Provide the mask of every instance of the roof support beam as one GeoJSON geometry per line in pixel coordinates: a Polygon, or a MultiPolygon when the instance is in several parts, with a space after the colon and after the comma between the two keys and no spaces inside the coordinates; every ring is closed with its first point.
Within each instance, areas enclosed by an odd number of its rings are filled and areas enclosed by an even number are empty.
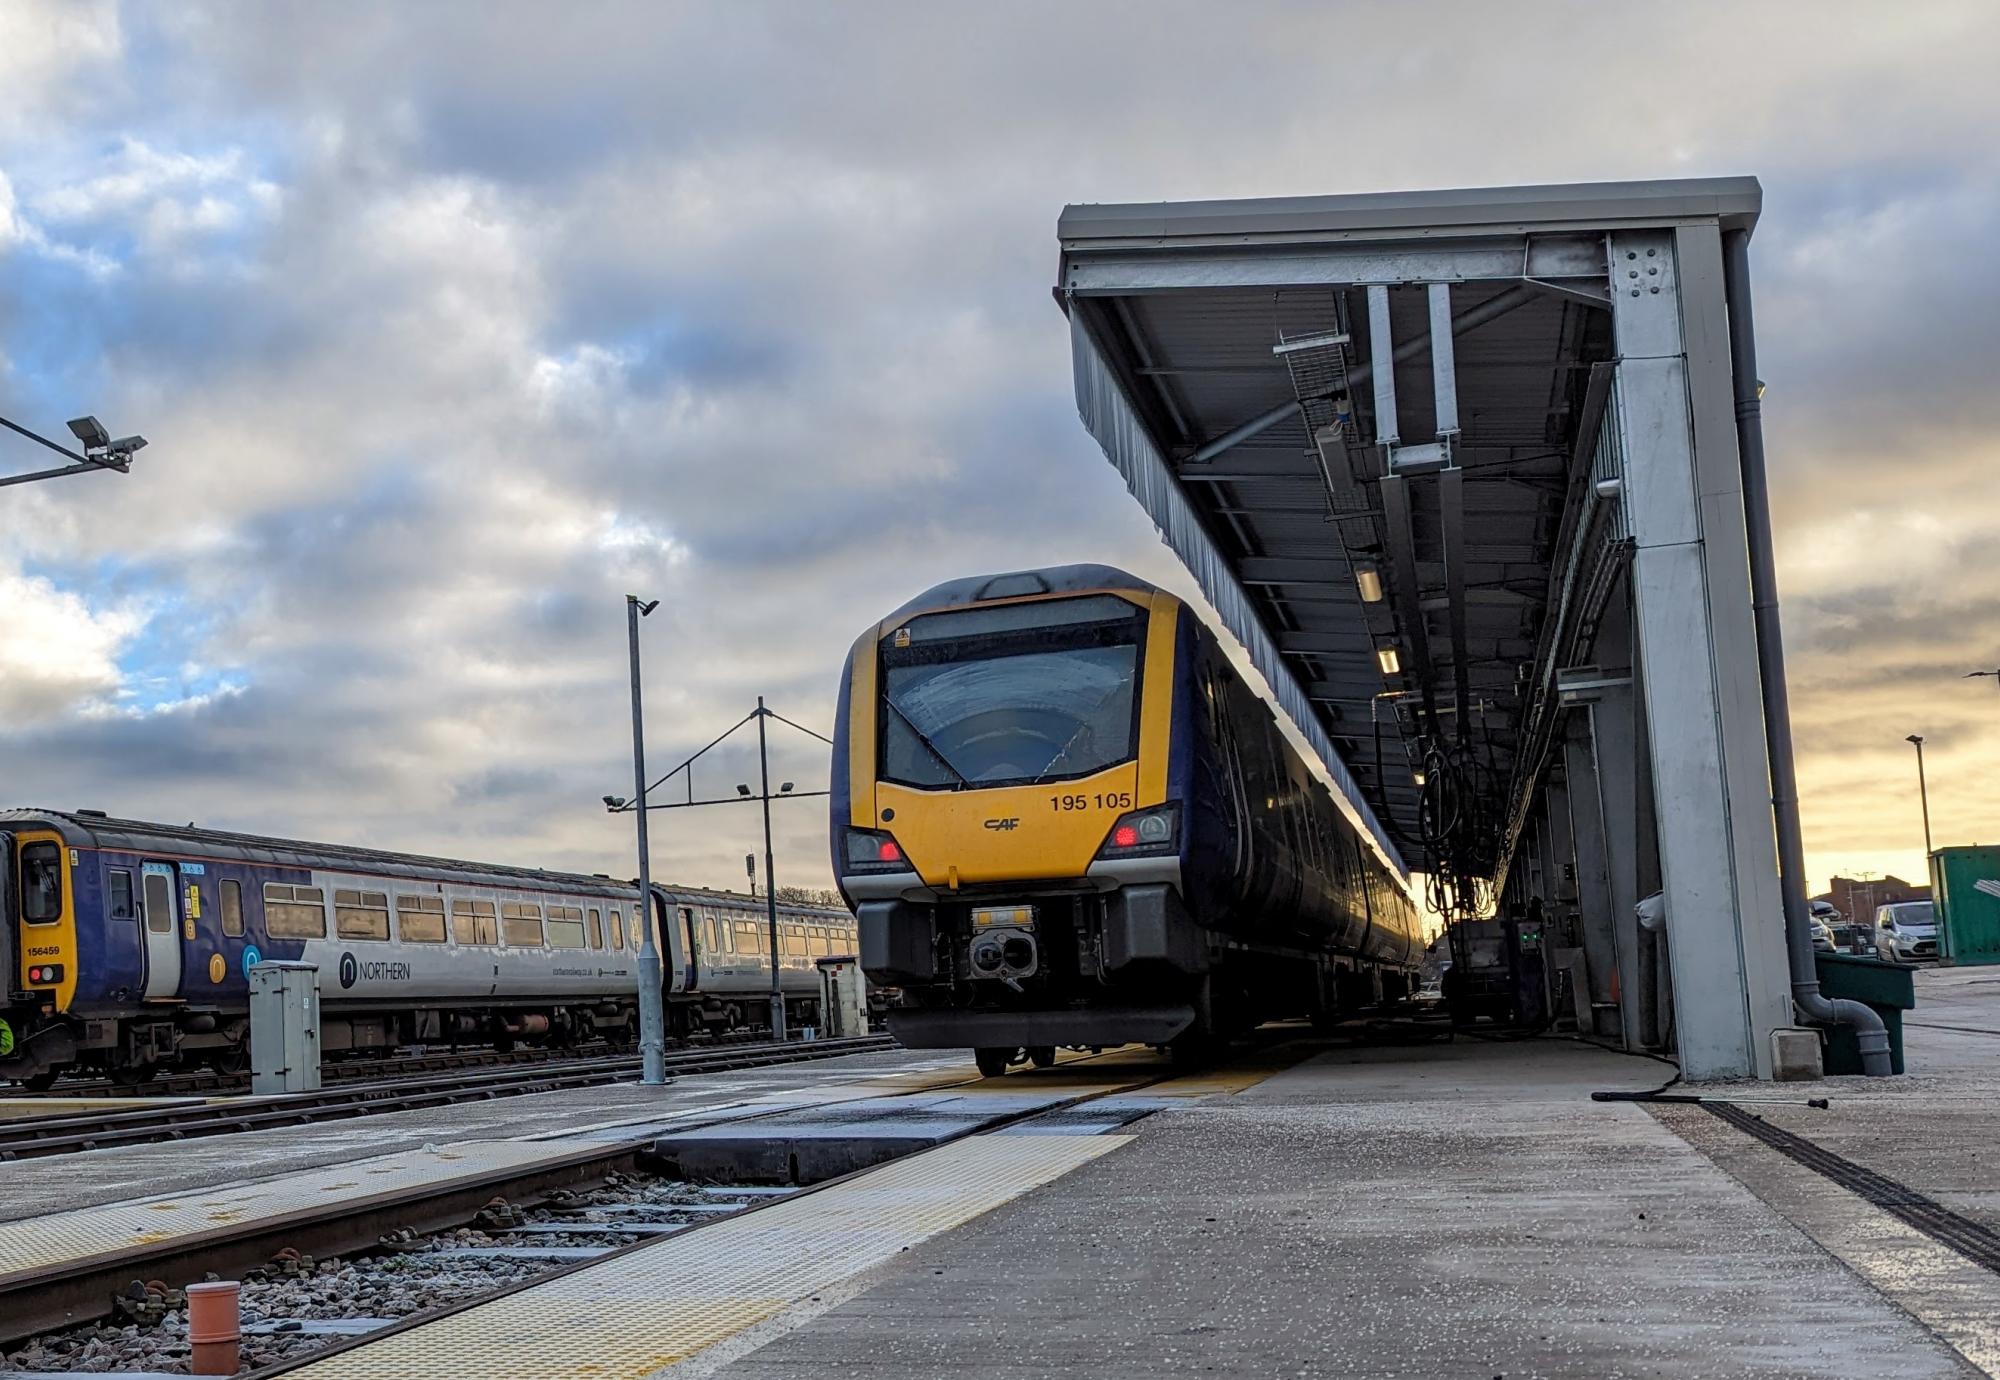
{"type": "Polygon", "coordinates": [[[1470,748],[1470,696],[1467,630],[1467,596],[1465,574],[1464,511],[1463,472],[1454,467],[1445,469],[1438,475],[1448,614],[1454,673],[1455,706],[1458,716],[1457,731],[1461,748],[1470,748]]]}
{"type": "MultiPolygon", "coordinates": [[[[1293,399],[1260,413],[1200,446],[1190,458],[1190,463],[1202,463],[1296,415],[1301,401],[1293,399]]],[[[1520,284],[1453,317],[1451,323],[1452,336],[1464,334],[1488,323],[1539,297],[1541,291],[1527,284],[1520,284]]],[[[1430,336],[1424,335],[1413,339],[1396,348],[1391,355],[1392,362],[1401,363],[1428,353],[1431,348],[1430,336]]],[[[1347,384],[1351,388],[1374,379],[1375,369],[1374,361],[1364,361],[1348,369],[1347,384]]]]}
{"type": "Polygon", "coordinates": [[[1420,605],[1414,549],[1414,535],[1408,488],[1410,480],[1400,475],[1388,475],[1379,481],[1387,529],[1387,541],[1394,569],[1393,592],[1412,664],[1411,668],[1422,697],[1426,719],[1434,725],[1436,713],[1432,660],[1425,621],[1420,605]]]}

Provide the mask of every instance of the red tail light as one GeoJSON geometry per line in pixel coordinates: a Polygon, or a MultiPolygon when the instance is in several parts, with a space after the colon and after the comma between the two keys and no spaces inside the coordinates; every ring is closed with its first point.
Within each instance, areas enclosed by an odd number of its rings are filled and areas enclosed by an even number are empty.
{"type": "Polygon", "coordinates": [[[1122,824],[1115,829],[1112,836],[1112,842],[1115,846],[1123,848],[1135,847],[1139,841],[1138,831],[1133,825],[1122,824]]]}
{"type": "Polygon", "coordinates": [[[877,853],[877,860],[884,862],[897,862],[902,860],[903,854],[897,842],[892,838],[882,838],[879,842],[877,853]]]}

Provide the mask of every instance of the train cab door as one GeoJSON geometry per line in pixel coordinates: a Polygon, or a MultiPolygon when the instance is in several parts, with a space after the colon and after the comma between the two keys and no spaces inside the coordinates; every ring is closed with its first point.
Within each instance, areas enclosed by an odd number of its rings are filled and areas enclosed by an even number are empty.
{"type": "Polygon", "coordinates": [[[182,945],[176,873],[173,865],[147,861],[143,866],[143,921],[146,974],[144,997],[148,1000],[177,998],[182,976],[182,945]]]}

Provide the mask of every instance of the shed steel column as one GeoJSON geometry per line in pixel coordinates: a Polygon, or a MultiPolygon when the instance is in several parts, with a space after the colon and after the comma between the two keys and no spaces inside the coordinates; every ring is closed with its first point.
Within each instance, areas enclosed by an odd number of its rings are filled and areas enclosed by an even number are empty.
{"type": "Polygon", "coordinates": [[[1563,746],[1571,812],[1573,850],[1576,858],[1576,886],[1579,942],[1584,952],[1592,1015],[1592,1033],[1601,1037],[1616,1037],[1633,1048],[1637,1042],[1627,1040],[1619,1016],[1618,954],[1600,777],[1591,744],[1589,710],[1571,713],[1565,726],[1563,746]]]}
{"type": "Polygon", "coordinates": [[[1615,340],[1619,357],[1617,417],[1631,530],[1635,623],[1673,983],[1679,1055],[1687,1077],[1770,1076],[1770,1030],[1790,1023],[1761,727],[1760,694],[1728,373],[1719,234],[1710,226],[1677,231],[1636,231],[1610,236],[1615,340]]]}

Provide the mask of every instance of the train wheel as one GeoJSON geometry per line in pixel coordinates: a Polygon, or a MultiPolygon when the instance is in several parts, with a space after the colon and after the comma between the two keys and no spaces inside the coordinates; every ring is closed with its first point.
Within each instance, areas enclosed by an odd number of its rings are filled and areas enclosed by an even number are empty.
{"type": "Polygon", "coordinates": [[[975,1061],[977,1069],[983,1077],[995,1078],[1003,1075],[1014,1057],[1016,1050],[1011,1048],[993,1047],[982,1047],[975,1050],[975,1061]]]}
{"type": "Polygon", "coordinates": [[[1041,1069],[1049,1068],[1056,1063],[1056,1049],[1052,1046],[1029,1047],[1027,1052],[1034,1067],[1041,1069]]]}
{"type": "Polygon", "coordinates": [[[121,1086],[135,1087],[150,1083],[160,1071],[157,1063],[148,1062],[143,1064],[115,1066],[110,1070],[111,1081],[121,1086]]]}
{"type": "Polygon", "coordinates": [[[240,1074],[249,1064],[247,1042],[237,1042],[208,1053],[207,1062],[209,1067],[217,1073],[226,1076],[240,1074]]]}
{"type": "Polygon", "coordinates": [[[30,1091],[38,1093],[45,1092],[54,1086],[60,1075],[60,1070],[47,1070],[20,1080],[23,1086],[30,1091]]]}

